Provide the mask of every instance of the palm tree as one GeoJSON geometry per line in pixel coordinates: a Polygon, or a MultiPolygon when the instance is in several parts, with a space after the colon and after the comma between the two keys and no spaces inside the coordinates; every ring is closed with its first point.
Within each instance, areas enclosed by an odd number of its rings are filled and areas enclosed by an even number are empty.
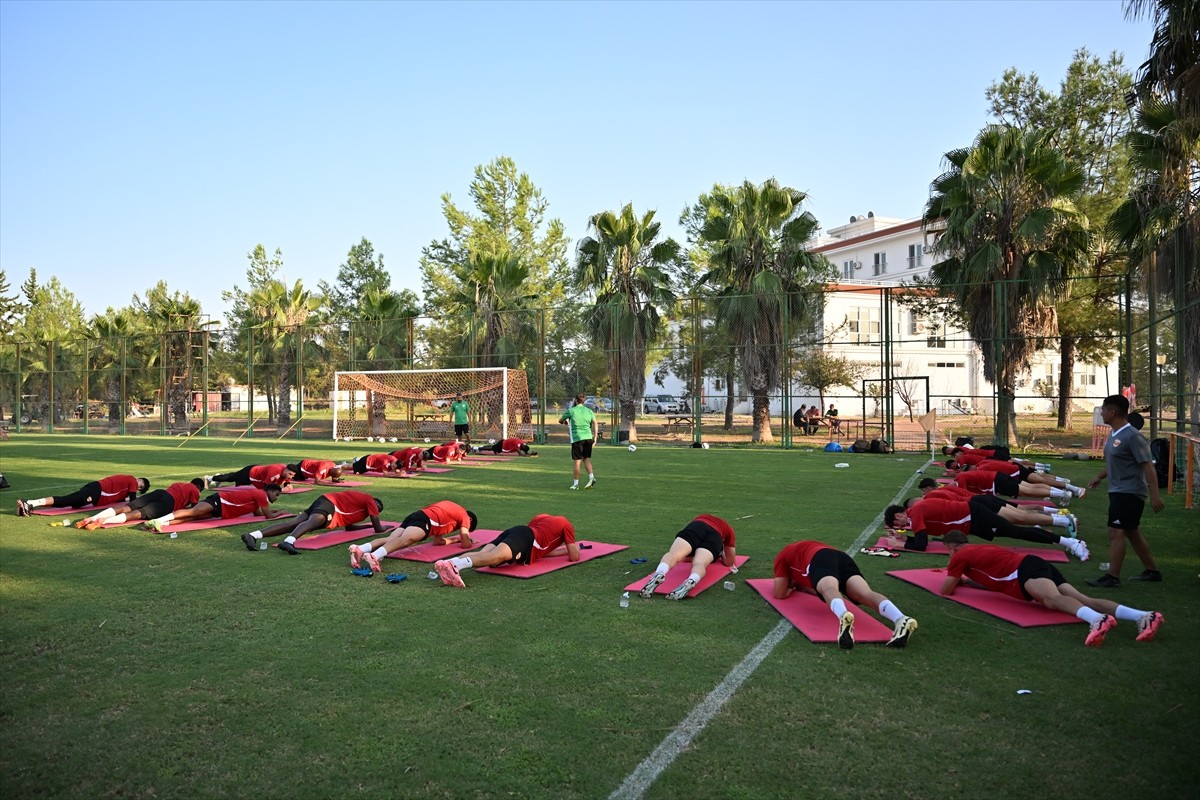
{"type": "Polygon", "coordinates": [[[924,217],[926,229],[945,226],[935,246],[946,258],[929,272],[932,284],[957,303],[971,336],[981,345],[985,377],[997,386],[999,400],[995,436],[1006,442],[1010,428],[1015,436],[1014,403],[1017,377],[1026,370],[1042,338],[1055,335],[1057,327],[1053,302],[1072,266],[1086,258],[1089,243],[1088,220],[1071,199],[1083,187],[1083,172],[1046,144],[1043,133],[1004,126],[989,126],[980,132],[972,147],[951,151],[944,157],[950,168],[934,181],[924,217]]]}
{"type": "Polygon", "coordinates": [[[90,353],[90,362],[87,366],[92,376],[92,390],[98,398],[107,404],[110,433],[119,431],[126,412],[129,388],[129,377],[142,374],[145,360],[141,347],[129,347],[129,339],[139,332],[138,317],[126,309],[114,311],[110,308],[107,313],[94,317],[89,327],[88,337],[97,341],[90,353]]]}
{"type": "Polygon", "coordinates": [[[275,419],[277,431],[281,434],[289,430],[291,419],[291,390],[293,385],[302,385],[302,376],[298,374],[297,352],[319,350],[319,346],[305,335],[305,325],[323,303],[323,298],[303,288],[302,281],[297,280],[291,288],[279,280],[272,280],[250,294],[248,302],[257,320],[256,329],[261,332],[267,351],[275,358],[276,372],[276,384],[275,419]]]}
{"type": "Polygon", "coordinates": [[[672,239],[658,241],[662,229],[652,210],[637,218],[630,203],[617,214],[607,211],[592,216],[587,224],[592,234],[582,239],[577,248],[576,275],[579,284],[595,292],[595,300],[586,319],[587,328],[593,341],[609,354],[617,379],[614,389],[620,408],[622,430],[628,431],[629,441],[637,441],[635,420],[645,391],[647,350],[663,335],[663,313],[670,309],[676,301],[667,269],[679,262],[681,246],[672,239]]]}
{"type": "Polygon", "coordinates": [[[771,179],[758,186],[748,181],[737,187],[715,186],[710,194],[704,195],[685,217],[694,240],[703,249],[708,268],[698,282],[713,289],[716,321],[727,329],[738,358],[740,378],[753,400],[753,442],[769,442],[773,439],[770,423],[770,398],[782,386],[784,357],[795,334],[813,325],[821,302],[821,285],[832,276],[832,267],[824,257],[809,252],[804,245],[820,227],[815,217],[801,209],[807,195],[771,179]]]}
{"type": "MultiPolygon", "coordinates": [[[[364,370],[401,369],[412,355],[407,320],[417,315],[417,310],[399,293],[384,289],[370,288],[361,297],[357,334],[353,340],[355,369],[364,370]]],[[[381,431],[386,430],[387,394],[371,391],[368,397],[368,406],[371,410],[370,436],[376,428],[381,431]]]]}
{"type": "Polygon", "coordinates": [[[479,367],[517,367],[521,355],[532,341],[534,330],[528,312],[537,295],[531,292],[529,267],[517,256],[505,250],[496,253],[472,254],[467,263],[454,269],[456,283],[448,298],[448,310],[460,318],[458,341],[460,354],[474,359],[479,367]]]}

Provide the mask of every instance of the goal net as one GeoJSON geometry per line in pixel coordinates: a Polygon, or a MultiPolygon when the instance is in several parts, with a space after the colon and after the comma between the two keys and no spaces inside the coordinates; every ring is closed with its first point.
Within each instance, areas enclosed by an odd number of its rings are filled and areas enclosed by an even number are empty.
{"type": "Polygon", "coordinates": [[[427,439],[447,441],[455,436],[450,406],[459,391],[469,405],[470,436],[474,442],[513,437],[533,439],[527,376],[523,370],[500,368],[468,368],[464,369],[373,371],[340,371],[335,373],[332,401],[334,438],[343,440],[381,437],[406,441],[427,439]]]}

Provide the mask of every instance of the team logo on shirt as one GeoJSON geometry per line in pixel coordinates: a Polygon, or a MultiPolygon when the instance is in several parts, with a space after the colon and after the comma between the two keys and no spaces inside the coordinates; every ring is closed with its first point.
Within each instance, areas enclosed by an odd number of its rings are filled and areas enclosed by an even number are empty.
{"type": "Polygon", "coordinates": [[[1118,438],[1117,438],[1113,440],[1113,444],[1114,448],[1120,446],[1121,442],[1122,441],[1118,438]]]}

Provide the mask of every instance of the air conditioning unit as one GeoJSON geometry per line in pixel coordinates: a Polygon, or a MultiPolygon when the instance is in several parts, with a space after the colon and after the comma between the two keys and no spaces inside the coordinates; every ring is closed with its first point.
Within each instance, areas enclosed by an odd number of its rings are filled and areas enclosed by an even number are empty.
{"type": "Polygon", "coordinates": [[[861,269],[863,265],[862,262],[856,261],[854,263],[854,269],[859,270],[857,269],[861,269]]]}
{"type": "Polygon", "coordinates": [[[934,247],[930,245],[923,245],[922,250],[923,254],[932,254],[934,251],[934,247]]]}

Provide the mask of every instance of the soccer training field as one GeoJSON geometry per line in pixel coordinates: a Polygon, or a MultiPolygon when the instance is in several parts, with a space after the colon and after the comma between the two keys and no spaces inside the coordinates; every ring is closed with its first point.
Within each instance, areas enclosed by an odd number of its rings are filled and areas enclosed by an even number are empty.
{"type": "MultiPolygon", "coordinates": [[[[407,573],[403,583],[351,576],[344,545],[297,555],[247,551],[238,537],[249,525],[160,536],[130,528],[90,532],[49,526],[63,517],[16,517],[15,500],[70,491],[113,472],[149,476],[156,488],[199,475],[303,457],[345,459],[381,448],[359,442],[126,438],[24,434],[0,445],[0,468],[13,487],[0,493],[0,795],[6,798],[333,797],[658,798],[1110,798],[1190,796],[1200,782],[1200,510],[1185,511],[1179,492],[1143,524],[1166,581],[1093,591],[1083,583],[1107,557],[1103,490],[1071,503],[1094,559],[1058,566],[1080,590],[1166,615],[1156,641],[1137,644],[1132,623],[1121,623],[1100,649],[1083,647],[1083,624],[1021,629],[884,575],[890,569],[943,565],[939,557],[870,558],[856,551],[877,539],[880,514],[924,463],[918,455],[859,455],[774,449],[597,446],[597,488],[571,493],[569,448],[545,446],[540,456],[404,480],[376,479],[365,489],[385,501],[384,519],[396,520],[430,502],[449,498],[478,513],[481,528],[504,529],[544,512],[571,518],[580,539],[630,545],[619,553],[526,581],[465,571],[466,591],[426,579],[428,564],[388,558],[383,571],[407,573]],[[781,546],[806,537],[853,551],[870,583],[921,624],[906,650],[862,643],[850,651],[809,643],[743,582],[769,576],[781,546]],[[737,529],[737,554],[750,556],[730,593],[718,585],[694,599],[618,602],[623,586],[649,573],[680,528],[699,512],[723,516],[737,529]]],[[[1053,462],[1058,472],[1084,483],[1099,471],[1100,463],[1053,462]]],[[[319,491],[283,496],[276,506],[300,512],[319,491]]],[[[1142,569],[1131,552],[1124,576],[1142,569]]]]}

